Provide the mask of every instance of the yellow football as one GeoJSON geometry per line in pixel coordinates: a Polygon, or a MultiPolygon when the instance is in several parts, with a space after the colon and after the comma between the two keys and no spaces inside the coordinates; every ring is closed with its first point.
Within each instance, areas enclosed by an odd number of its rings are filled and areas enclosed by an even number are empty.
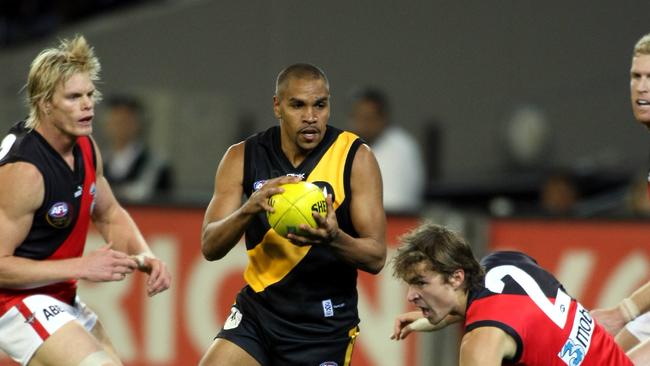
{"type": "Polygon", "coordinates": [[[288,233],[294,233],[300,235],[304,234],[300,229],[300,224],[305,224],[313,228],[317,228],[317,224],[312,215],[313,210],[317,212],[322,216],[325,217],[327,213],[327,205],[325,196],[320,188],[314,184],[302,181],[297,183],[290,183],[282,185],[284,192],[271,196],[268,201],[269,205],[274,208],[274,212],[267,212],[267,218],[270,226],[281,236],[286,237],[288,233]]]}

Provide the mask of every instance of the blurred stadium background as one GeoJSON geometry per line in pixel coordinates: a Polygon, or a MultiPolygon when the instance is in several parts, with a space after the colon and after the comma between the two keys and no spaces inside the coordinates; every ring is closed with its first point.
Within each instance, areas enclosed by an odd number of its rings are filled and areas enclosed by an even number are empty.
{"type": "MultiPolygon", "coordinates": [[[[330,124],[346,128],[347,95],[355,86],[369,84],[385,89],[393,104],[393,119],[418,137],[427,161],[426,207],[419,213],[389,213],[389,242],[394,249],[396,237],[426,217],[463,231],[480,253],[499,248],[520,248],[532,254],[566,284],[570,293],[589,307],[611,305],[648,279],[650,232],[648,212],[629,203],[635,179],[648,173],[648,133],[633,121],[629,103],[628,73],[632,47],[639,37],[648,32],[648,0],[547,2],[531,1],[433,1],[414,3],[386,1],[259,1],[231,2],[211,0],[87,1],[6,0],[0,4],[0,126],[4,130],[27,114],[22,89],[31,60],[43,47],[54,45],[57,39],[84,33],[97,52],[103,67],[100,88],[105,95],[128,93],[141,97],[148,111],[148,142],[172,162],[177,185],[174,194],[128,207],[155,251],[167,260],[175,277],[172,290],[151,300],[145,297],[139,276],[120,284],[82,285],[82,296],[100,315],[127,365],[194,365],[219,327],[239,286],[246,261],[243,249],[216,263],[207,263],[199,255],[201,215],[211,195],[215,169],[227,146],[275,122],[271,108],[275,76],[285,65],[306,61],[321,66],[329,76],[333,98],[330,124]],[[571,173],[582,195],[573,214],[550,217],[536,210],[546,172],[560,168],[571,173]],[[535,156],[526,153],[534,146],[542,146],[535,156]]],[[[361,337],[355,352],[355,365],[382,366],[455,365],[458,328],[396,344],[388,340],[395,314],[407,310],[404,287],[391,277],[389,266],[379,277],[360,276],[361,337]]],[[[100,244],[100,239],[95,233],[89,237],[89,248],[100,244]]],[[[101,126],[104,110],[98,105],[96,123],[101,126]]],[[[101,127],[95,135],[102,147],[101,127]]]]}

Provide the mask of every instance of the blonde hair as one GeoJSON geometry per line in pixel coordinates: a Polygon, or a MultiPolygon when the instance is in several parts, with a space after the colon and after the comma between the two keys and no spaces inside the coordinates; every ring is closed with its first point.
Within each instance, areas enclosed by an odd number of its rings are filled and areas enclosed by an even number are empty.
{"type": "Polygon", "coordinates": [[[650,55],[650,33],[649,33],[645,35],[635,44],[634,51],[634,56],[643,55],[650,55]]]}
{"type": "MultiPolygon", "coordinates": [[[[66,82],[71,76],[77,73],[87,73],[92,81],[98,81],[101,66],[91,47],[83,36],[77,35],[72,40],[64,39],[60,41],[60,45],[56,48],[48,48],[44,50],[32,61],[25,88],[27,92],[27,101],[30,111],[26,123],[26,127],[32,129],[39,125],[39,115],[42,113],[40,103],[46,101],[51,101],[56,88],[61,84],[66,82]]],[[[101,94],[96,90],[94,94],[95,101],[99,101],[101,94]]]]}

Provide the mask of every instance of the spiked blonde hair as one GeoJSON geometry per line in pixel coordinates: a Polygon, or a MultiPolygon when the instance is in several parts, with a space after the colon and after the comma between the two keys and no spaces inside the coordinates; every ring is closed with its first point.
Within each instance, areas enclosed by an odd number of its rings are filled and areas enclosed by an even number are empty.
{"type": "MultiPolygon", "coordinates": [[[[41,102],[51,101],[56,88],[61,84],[66,82],[71,76],[77,73],[87,73],[92,81],[98,81],[101,66],[91,47],[83,36],[77,35],[72,40],[64,39],[57,48],[48,48],[40,52],[38,56],[32,61],[26,85],[27,101],[30,111],[26,123],[26,127],[32,129],[38,126],[41,113],[41,102]]],[[[101,95],[97,90],[94,95],[95,100],[99,101],[101,95]]]]}
{"type": "Polygon", "coordinates": [[[636,44],[634,48],[634,56],[641,55],[650,55],[650,33],[649,33],[640,38],[639,40],[636,44]]]}

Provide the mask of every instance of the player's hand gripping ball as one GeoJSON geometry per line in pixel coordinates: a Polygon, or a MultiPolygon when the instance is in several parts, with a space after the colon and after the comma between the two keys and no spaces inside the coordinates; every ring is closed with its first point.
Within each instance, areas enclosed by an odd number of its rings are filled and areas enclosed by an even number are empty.
{"type": "Polygon", "coordinates": [[[312,215],[312,211],[316,211],[324,218],[327,213],[327,206],[326,199],[320,188],[312,183],[302,181],[295,183],[290,183],[282,185],[284,192],[269,197],[269,205],[274,208],[274,212],[267,211],[267,216],[269,224],[279,235],[286,237],[288,233],[303,235],[307,234],[300,229],[300,224],[305,224],[313,228],[317,228],[317,223],[312,215]]]}

